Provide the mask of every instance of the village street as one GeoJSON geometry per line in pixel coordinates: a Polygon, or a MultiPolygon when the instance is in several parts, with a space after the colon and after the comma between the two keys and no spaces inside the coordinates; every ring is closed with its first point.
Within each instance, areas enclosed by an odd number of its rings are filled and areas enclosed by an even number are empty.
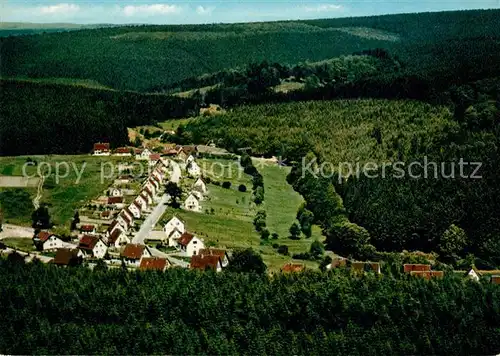
{"type": "Polygon", "coordinates": [[[161,198],[158,204],[151,213],[145,220],[142,224],[139,231],[137,232],[132,241],[132,243],[137,244],[144,244],[144,240],[148,237],[150,233],[161,217],[166,211],[167,207],[166,203],[169,201],[170,197],[168,194],[164,194],[161,198]]]}

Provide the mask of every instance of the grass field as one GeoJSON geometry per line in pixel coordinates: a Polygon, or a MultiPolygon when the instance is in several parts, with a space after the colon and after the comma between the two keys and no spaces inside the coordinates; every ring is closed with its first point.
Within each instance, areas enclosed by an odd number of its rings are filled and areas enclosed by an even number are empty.
{"type": "Polygon", "coordinates": [[[184,119],[173,119],[162,122],[159,122],[158,125],[165,130],[172,131],[176,131],[178,127],[178,126],[187,124],[193,120],[193,118],[186,118],[184,119]]]}
{"type": "MultiPolygon", "coordinates": [[[[74,156],[31,156],[30,158],[38,162],[38,166],[30,166],[26,168],[26,174],[33,176],[37,174],[37,170],[48,173],[50,168],[50,174],[47,174],[43,187],[42,203],[48,204],[52,220],[57,224],[68,224],[76,209],[81,206],[87,201],[98,196],[104,189],[110,185],[116,175],[117,170],[111,178],[104,177],[101,182],[101,166],[104,176],[111,172],[111,168],[103,165],[108,162],[116,163],[124,159],[117,157],[95,157],[88,155],[76,155],[74,156]],[[56,176],[56,168],[59,164],[59,181],[56,176]],[[66,167],[64,161],[68,164],[70,169],[66,174],[66,167]]],[[[0,174],[9,175],[23,175],[23,166],[26,162],[28,157],[0,157],[0,174]]],[[[15,217],[16,222],[26,225],[31,224],[31,215],[15,217]]]]}
{"type": "Polygon", "coordinates": [[[32,240],[29,238],[25,238],[9,237],[1,240],[5,245],[11,248],[25,252],[31,252],[36,251],[36,249],[34,245],[32,240]]]}
{"type": "MultiPolygon", "coordinates": [[[[286,182],[287,168],[281,168],[268,164],[257,167],[263,176],[266,189],[265,203],[257,208],[252,200],[252,189],[251,177],[243,173],[237,161],[225,160],[199,159],[197,161],[206,176],[219,182],[228,181],[232,183],[231,188],[227,189],[212,184],[208,184],[209,193],[207,199],[201,202],[203,212],[197,213],[169,208],[160,222],[161,226],[167,222],[174,214],[185,222],[188,231],[204,239],[206,244],[230,249],[250,247],[260,252],[270,271],[277,271],[283,264],[292,261],[292,257],[279,255],[271,245],[276,243],[289,246],[290,254],[308,251],[311,243],[316,238],[321,239],[320,231],[316,227],[313,233],[313,238],[295,241],[288,239],[288,229],[295,220],[296,212],[303,200],[286,182]],[[270,232],[276,232],[280,235],[278,240],[270,240],[263,244],[259,234],[254,229],[253,220],[257,211],[263,209],[267,211],[267,224],[270,232]],[[244,184],[247,188],[247,192],[238,192],[238,184],[244,184]]],[[[184,178],[182,184],[184,191],[195,181],[184,178]]],[[[316,262],[305,262],[306,266],[317,268],[316,262]]]]}

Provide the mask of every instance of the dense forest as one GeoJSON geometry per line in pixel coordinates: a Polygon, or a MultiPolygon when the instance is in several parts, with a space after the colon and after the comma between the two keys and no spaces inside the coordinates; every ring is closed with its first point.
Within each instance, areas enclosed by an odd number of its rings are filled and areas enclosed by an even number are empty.
{"type": "Polygon", "coordinates": [[[41,83],[35,83],[27,81],[3,80],[0,83],[0,116],[2,124],[0,126],[0,155],[53,154],[89,153],[95,142],[110,142],[113,148],[128,143],[127,127],[149,124],[168,119],[197,114],[197,105],[193,100],[161,95],[151,95],[86,88],[82,86],[41,83]]]}
{"type": "Polygon", "coordinates": [[[498,20],[499,10],[480,10],[476,11],[394,15],[336,19],[263,23],[166,26],[134,26],[90,29],[65,32],[0,38],[0,71],[3,76],[12,77],[19,76],[36,78],[58,77],[95,80],[106,86],[121,89],[145,91],[162,86],[167,86],[187,78],[232,68],[242,67],[250,63],[264,61],[291,65],[307,61],[315,62],[374,48],[384,48],[401,58],[408,70],[417,71],[431,69],[437,74],[443,68],[460,66],[466,58],[477,64],[479,59],[493,61],[498,54],[500,26],[498,20]]]}
{"type": "Polygon", "coordinates": [[[378,259],[377,251],[399,251],[403,249],[439,252],[442,261],[458,266],[470,254],[476,256],[478,265],[490,268],[500,265],[500,223],[498,216],[500,197],[498,177],[500,87],[498,77],[452,87],[439,94],[449,105],[437,106],[414,101],[374,100],[355,100],[319,101],[237,107],[225,115],[198,119],[178,129],[178,136],[182,141],[207,142],[208,138],[236,152],[239,147],[252,147],[253,153],[260,155],[280,155],[296,167],[289,181],[303,196],[327,238],[327,246],[334,251],[362,259],[378,259]],[[403,179],[393,176],[393,169],[387,168],[385,177],[381,173],[382,167],[378,165],[377,178],[369,178],[363,175],[346,180],[330,175],[328,179],[317,179],[310,174],[304,178],[300,170],[305,155],[315,157],[318,165],[324,163],[336,170],[340,163],[346,162],[353,166],[367,162],[421,162],[425,159],[439,165],[437,178],[432,172],[429,179],[414,179],[407,174],[403,179]],[[471,165],[463,172],[467,177],[459,176],[459,160],[466,162],[481,162],[481,179],[467,178],[473,173],[471,165]],[[462,229],[449,240],[454,225],[462,229]],[[456,166],[455,178],[449,179],[452,164],[456,166]],[[444,175],[438,172],[444,161],[444,175]]]}
{"type": "Polygon", "coordinates": [[[264,275],[225,272],[221,273],[201,272],[172,269],[164,273],[97,269],[93,271],[82,267],[64,268],[36,263],[25,264],[14,256],[0,260],[0,352],[7,354],[284,354],[344,354],[355,355],[378,354],[494,354],[500,352],[500,288],[495,284],[473,282],[451,275],[441,280],[428,281],[400,274],[401,266],[385,267],[382,277],[371,274],[355,277],[339,270],[328,273],[312,272],[294,275],[264,275]]]}

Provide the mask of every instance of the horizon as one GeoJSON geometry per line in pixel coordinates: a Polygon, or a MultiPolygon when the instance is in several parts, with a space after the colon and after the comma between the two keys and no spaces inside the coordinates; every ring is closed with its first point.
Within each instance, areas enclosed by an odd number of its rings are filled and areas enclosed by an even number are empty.
{"type": "Polygon", "coordinates": [[[416,13],[474,10],[491,10],[500,9],[500,0],[477,0],[439,1],[425,0],[415,3],[408,1],[396,2],[392,0],[349,0],[327,1],[285,1],[281,0],[269,2],[242,0],[238,1],[154,1],[141,0],[120,2],[111,0],[77,0],[65,2],[50,0],[40,0],[32,2],[17,0],[2,0],[0,4],[2,11],[2,24],[17,23],[40,25],[61,24],[78,25],[178,25],[285,21],[333,18],[376,16],[416,13]]]}

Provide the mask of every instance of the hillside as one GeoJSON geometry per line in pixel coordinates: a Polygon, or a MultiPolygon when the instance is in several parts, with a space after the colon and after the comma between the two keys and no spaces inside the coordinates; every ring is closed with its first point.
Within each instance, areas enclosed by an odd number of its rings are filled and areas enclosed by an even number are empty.
{"type": "Polygon", "coordinates": [[[251,62],[267,61],[292,64],[307,60],[318,61],[373,48],[385,48],[400,56],[408,67],[416,68],[458,61],[463,55],[459,52],[454,59],[449,48],[456,48],[458,44],[470,53],[484,53],[483,49],[488,48],[494,53],[500,31],[498,22],[499,10],[395,15],[358,18],[262,23],[170,26],[136,26],[90,29],[4,38],[0,39],[1,72],[4,77],[59,77],[95,80],[106,86],[121,89],[146,91],[151,88],[167,85],[189,77],[245,65],[251,62]]]}

